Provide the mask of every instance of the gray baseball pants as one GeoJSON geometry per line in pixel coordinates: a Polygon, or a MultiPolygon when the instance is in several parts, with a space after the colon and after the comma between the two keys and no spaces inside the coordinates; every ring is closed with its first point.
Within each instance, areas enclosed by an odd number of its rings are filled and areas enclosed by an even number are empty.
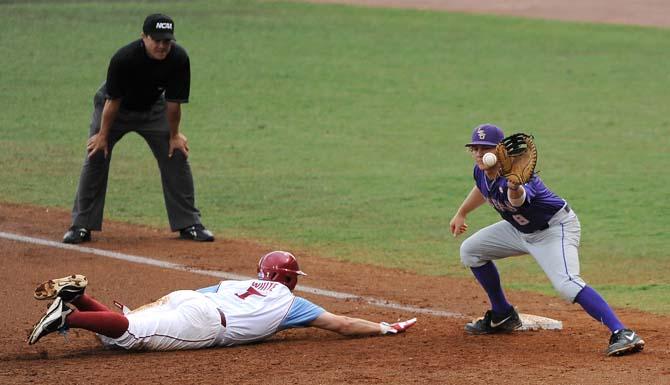
{"type": "Polygon", "coordinates": [[[556,213],[549,222],[549,227],[544,230],[529,234],[525,234],[519,231],[506,221],[500,221],[478,231],[464,241],[460,247],[461,260],[466,267],[480,267],[488,261],[526,254],[530,254],[543,270],[561,296],[570,302],[574,302],[575,297],[587,285],[580,276],[580,271],[578,250],[581,232],[580,222],[574,211],[567,212],[565,208],[556,213]]]}
{"type": "MultiPolygon", "coordinates": [[[[172,157],[168,158],[169,142],[169,127],[166,114],[166,101],[162,98],[148,111],[132,111],[121,108],[111,128],[108,139],[109,153],[106,159],[103,152],[98,152],[90,159],[86,156],[81,173],[72,213],[72,225],[98,231],[102,229],[103,214],[110,164],[114,145],[127,133],[133,131],[142,136],[151,149],[159,167],[165,203],[171,230],[176,231],[195,224],[200,224],[200,212],[195,206],[194,186],[190,166],[186,157],[181,151],[175,151],[172,157]]],[[[105,85],[103,84],[94,96],[94,107],[89,134],[89,138],[99,132],[103,107],[105,102],[105,85]]],[[[138,200],[146,197],[138,196],[138,200]]]]}

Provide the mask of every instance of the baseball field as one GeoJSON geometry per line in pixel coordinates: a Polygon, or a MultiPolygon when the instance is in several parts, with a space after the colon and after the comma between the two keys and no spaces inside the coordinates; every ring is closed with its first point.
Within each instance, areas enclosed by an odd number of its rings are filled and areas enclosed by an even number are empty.
{"type": "MultiPolygon", "coordinates": [[[[0,249],[4,328],[0,332],[0,383],[234,383],[397,384],[414,383],[670,384],[670,289],[668,181],[670,121],[667,116],[670,23],[670,6],[651,1],[626,3],[585,0],[571,12],[547,11],[542,15],[528,0],[507,8],[467,9],[461,1],[345,1],[373,6],[270,1],[0,1],[0,198],[0,249]],[[604,357],[609,332],[580,309],[558,298],[545,276],[528,255],[498,263],[504,286],[519,311],[562,320],[564,329],[479,337],[464,335],[463,324],[487,310],[487,297],[458,259],[460,241],[449,234],[449,220],[472,186],[472,160],[463,147],[473,126],[493,121],[509,132],[532,132],[538,144],[540,174],[547,185],[569,201],[582,223],[581,275],[615,307],[622,321],[640,333],[648,343],[643,353],[619,358],[604,357]],[[44,312],[44,303],[31,300],[34,286],[45,279],[81,272],[92,282],[88,292],[108,304],[117,299],[134,308],[173,290],[206,286],[230,273],[253,277],[258,256],[275,248],[294,251],[307,274],[297,293],[333,312],[382,322],[417,317],[419,323],[405,334],[388,338],[348,339],[324,331],[300,330],[281,333],[266,343],[228,349],[134,354],[104,350],[90,332],[71,330],[68,336],[49,335],[32,347],[25,343],[26,333],[44,312]],[[144,15],[158,11],[174,17],[177,40],[190,52],[192,76],[190,102],[183,107],[182,131],[189,139],[197,202],[205,223],[218,237],[212,245],[181,241],[169,232],[156,162],[140,136],[128,135],[115,147],[107,197],[104,229],[82,248],[63,248],[59,242],[70,223],[70,211],[84,154],[93,94],[105,77],[108,61],[116,49],[139,36],[144,15]],[[330,292],[350,294],[348,299],[334,298],[330,292]],[[423,9],[402,8],[410,3],[423,9]]],[[[483,208],[469,216],[470,233],[498,219],[493,209],[483,208]]]]}

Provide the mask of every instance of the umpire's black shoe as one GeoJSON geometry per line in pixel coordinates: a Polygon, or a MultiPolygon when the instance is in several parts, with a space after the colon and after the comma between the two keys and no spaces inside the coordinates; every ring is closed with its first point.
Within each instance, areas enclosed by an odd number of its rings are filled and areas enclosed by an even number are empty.
{"type": "Polygon", "coordinates": [[[63,243],[72,244],[77,244],[90,241],[91,239],[91,235],[89,230],[85,228],[73,226],[64,234],[63,243]]]}
{"type": "Polygon", "coordinates": [[[489,310],[485,313],[484,317],[473,321],[465,325],[465,331],[471,334],[488,334],[506,332],[511,332],[521,327],[522,323],[516,310],[512,308],[509,313],[502,315],[495,313],[491,310],[489,310]]]}
{"type": "Polygon", "coordinates": [[[214,237],[211,231],[207,230],[202,224],[196,224],[180,230],[180,239],[186,239],[195,241],[208,242],[214,241],[214,237]]]}
{"type": "Polygon", "coordinates": [[[609,341],[609,346],[607,350],[607,356],[618,356],[630,353],[634,353],[643,350],[645,342],[637,333],[629,329],[621,329],[612,334],[609,341]]]}

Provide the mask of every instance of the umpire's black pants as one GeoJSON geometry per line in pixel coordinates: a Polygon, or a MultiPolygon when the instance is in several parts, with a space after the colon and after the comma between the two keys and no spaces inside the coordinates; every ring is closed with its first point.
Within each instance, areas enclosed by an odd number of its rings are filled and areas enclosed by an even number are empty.
{"type": "MultiPolygon", "coordinates": [[[[176,231],[195,224],[200,224],[200,211],[195,207],[194,186],[190,166],[186,157],[181,151],[174,151],[173,156],[168,158],[169,142],[169,127],[166,114],[166,101],[161,97],[149,111],[132,111],[121,108],[111,128],[108,139],[109,152],[106,159],[102,151],[96,152],[92,158],[85,157],[72,212],[72,222],[73,226],[100,231],[102,227],[103,214],[108,177],[113,147],[126,133],[134,131],[143,137],[151,149],[158,163],[160,171],[165,203],[171,230],[176,231]]],[[[104,83],[94,96],[94,109],[89,132],[89,138],[99,132],[105,99],[105,87],[104,83]]],[[[141,196],[136,196],[137,200],[146,199],[141,196]]]]}

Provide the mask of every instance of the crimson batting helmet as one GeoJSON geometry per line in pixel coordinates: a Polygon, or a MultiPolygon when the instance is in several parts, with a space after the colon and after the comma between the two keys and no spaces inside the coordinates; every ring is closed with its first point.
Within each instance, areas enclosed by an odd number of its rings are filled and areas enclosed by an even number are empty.
{"type": "Polygon", "coordinates": [[[297,283],[298,275],[306,276],[306,274],[300,270],[297,260],[291,253],[283,251],[273,251],[263,256],[259,261],[257,270],[259,279],[262,280],[273,281],[281,283],[288,287],[292,291],[295,287],[297,283]]]}

